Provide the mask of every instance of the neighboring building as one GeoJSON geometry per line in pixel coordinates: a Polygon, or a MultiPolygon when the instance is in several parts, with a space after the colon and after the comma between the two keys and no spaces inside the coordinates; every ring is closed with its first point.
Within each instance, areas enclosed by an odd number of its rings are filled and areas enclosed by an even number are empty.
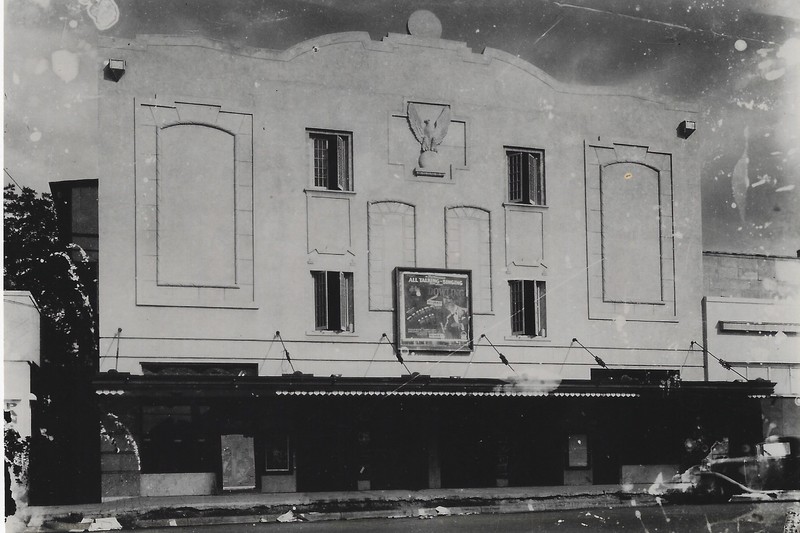
{"type": "MultiPolygon", "coordinates": [[[[50,187],[58,222],[59,238],[66,243],[73,243],[81,249],[73,248],[72,253],[74,261],[83,263],[88,267],[93,279],[97,280],[99,252],[98,206],[98,179],[93,179],[51,182],[50,187]]],[[[97,309],[97,283],[87,288],[92,309],[97,309]]]]}
{"type": "Polygon", "coordinates": [[[4,291],[4,332],[4,411],[10,414],[11,420],[10,424],[23,438],[32,436],[32,402],[37,398],[32,391],[32,372],[40,364],[40,311],[30,291],[4,291]]]}
{"type": "Polygon", "coordinates": [[[464,43],[442,40],[439,20],[426,11],[409,18],[409,33],[372,41],[366,33],[343,33],[311,39],[283,52],[237,48],[202,39],[155,36],[104,40],[99,52],[108,59],[98,101],[100,130],[100,371],[95,383],[100,406],[111,420],[102,441],[102,498],[231,490],[291,491],[652,482],[657,472],[672,471],[719,437],[741,444],[762,438],[758,398],[772,392],[770,382],[707,381],[702,351],[689,345],[702,337],[702,281],[699,163],[692,130],[697,113],[682,104],[658,102],[614,89],[567,86],[511,54],[489,49],[476,55],[464,43]]]}
{"type": "Polygon", "coordinates": [[[761,400],[764,422],[763,435],[800,436],[800,306],[800,258],[714,252],[704,252],[705,297],[703,303],[705,329],[703,342],[711,356],[708,379],[764,379],[775,383],[774,396],[761,400]],[[731,371],[713,361],[716,356],[730,365],[731,371]]]}

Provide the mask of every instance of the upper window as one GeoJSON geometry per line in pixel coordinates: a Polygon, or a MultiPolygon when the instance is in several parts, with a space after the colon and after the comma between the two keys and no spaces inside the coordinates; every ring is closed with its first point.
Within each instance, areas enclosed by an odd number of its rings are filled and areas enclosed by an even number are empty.
{"type": "Polygon", "coordinates": [[[354,332],[353,274],[349,272],[327,271],[312,271],[314,286],[315,310],[315,329],[319,331],[354,332]]]}
{"type": "Polygon", "coordinates": [[[546,337],[545,288],[545,282],[529,280],[510,280],[511,319],[512,335],[539,337],[546,337]]]}
{"type": "Polygon", "coordinates": [[[313,187],[323,188],[328,190],[353,191],[352,166],[352,134],[341,132],[309,131],[309,137],[312,147],[313,169],[313,187]]]}
{"type": "Polygon", "coordinates": [[[506,151],[507,156],[509,201],[515,203],[538,205],[545,205],[544,162],[544,152],[539,150],[510,149],[506,151]]]}

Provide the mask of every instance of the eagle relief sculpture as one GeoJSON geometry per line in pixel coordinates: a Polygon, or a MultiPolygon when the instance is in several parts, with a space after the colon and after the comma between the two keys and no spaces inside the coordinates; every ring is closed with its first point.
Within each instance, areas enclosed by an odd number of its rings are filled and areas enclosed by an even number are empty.
{"type": "Polygon", "coordinates": [[[443,177],[445,173],[441,170],[441,165],[437,148],[442,142],[447,134],[450,123],[450,106],[444,106],[435,122],[431,123],[431,119],[422,119],[415,103],[408,103],[408,120],[410,127],[421,147],[421,152],[418,162],[419,167],[415,171],[416,175],[443,177]]]}

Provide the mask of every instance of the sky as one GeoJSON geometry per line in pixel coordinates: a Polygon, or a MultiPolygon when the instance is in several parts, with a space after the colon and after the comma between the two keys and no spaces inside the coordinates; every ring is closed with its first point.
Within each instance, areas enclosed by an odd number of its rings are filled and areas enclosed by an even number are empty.
{"type": "Polygon", "coordinates": [[[97,56],[96,45],[98,35],[131,38],[138,34],[193,35],[243,46],[281,50],[321,34],[364,30],[377,40],[389,33],[405,33],[408,16],[417,9],[429,9],[441,19],[444,39],[466,42],[477,53],[487,46],[518,55],[564,83],[617,86],[643,95],[691,103],[701,111],[697,131],[691,139],[700,146],[703,240],[703,250],[796,256],[800,245],[800,0],[189,0],[4,0],[4,180],[46,192],[50,181],[96,178],[97,136],[96,118],[97,80],[105,59],[97,56]]]}

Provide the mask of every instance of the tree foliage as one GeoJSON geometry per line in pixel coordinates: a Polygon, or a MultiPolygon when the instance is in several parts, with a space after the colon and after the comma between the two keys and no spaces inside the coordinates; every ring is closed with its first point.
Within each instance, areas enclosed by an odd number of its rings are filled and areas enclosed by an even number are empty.
{"type": "Polygon", "coordinates": [[[14,185],[7,185],[4,190],[4,289],[9,290],[26,290],[31,292],[41,311],[42,325],[42,366],[51,365],[66,370],[79,371],[93,368],[97,350],[94,329],[94,313],[88,295],[95,281],[82,250],[77,245],[60,240],[53,200],[49,194],[38,195],[34,190],[24,187],[19,192],[14,185]]]}

